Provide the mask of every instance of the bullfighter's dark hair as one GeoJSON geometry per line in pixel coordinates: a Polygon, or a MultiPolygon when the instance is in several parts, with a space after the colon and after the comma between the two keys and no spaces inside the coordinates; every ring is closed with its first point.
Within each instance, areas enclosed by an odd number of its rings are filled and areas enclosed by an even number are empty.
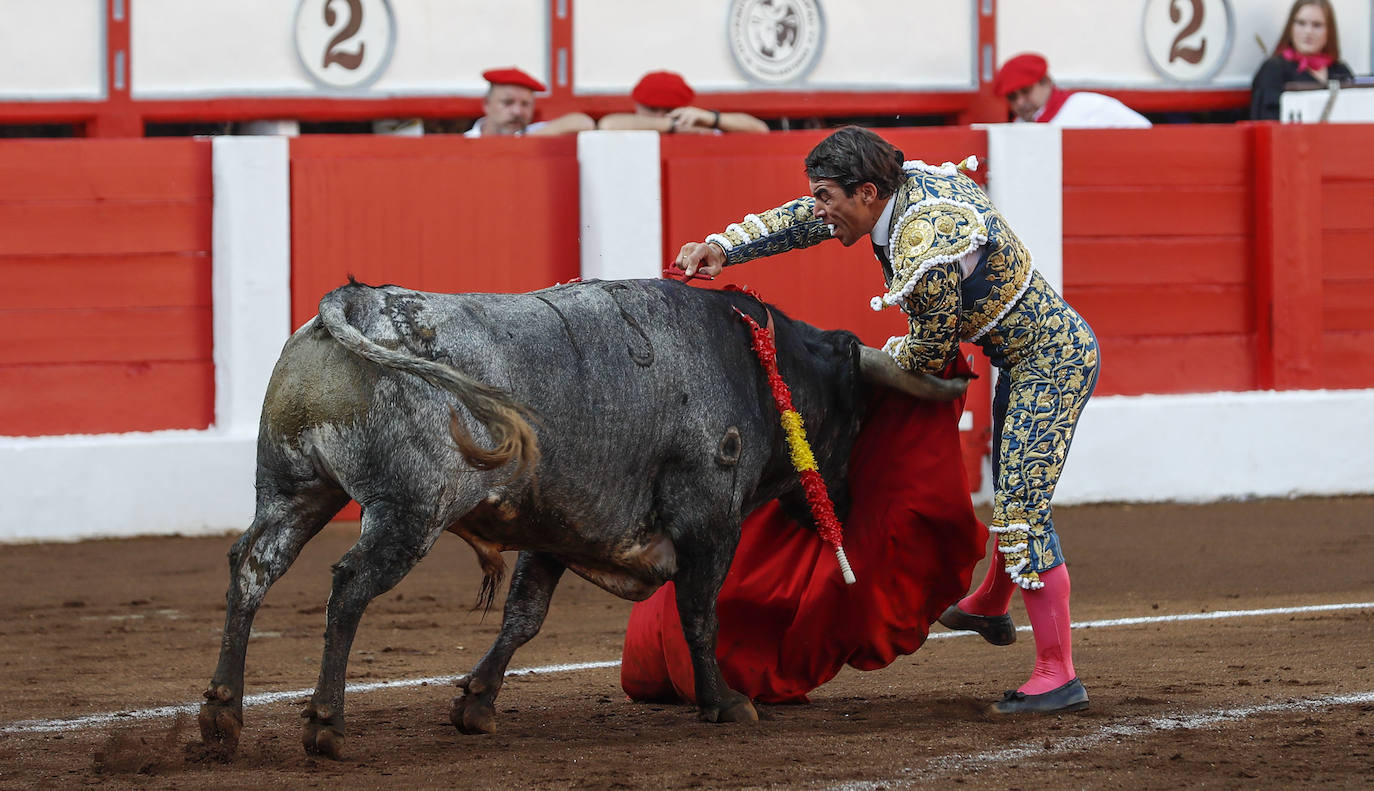
{"type": "Polygon", "coordinates": [[[871,181],[877,188],[879,198],[889,198],[906,178],[902,169],[903,153],[878,135],[866,129],[855,126],[846,126],[837,130],[814,147],[804,161],[807,177],[814,181],[829,179],[839,184],[847,196],[852,196],[860,185],[871,181]]]}

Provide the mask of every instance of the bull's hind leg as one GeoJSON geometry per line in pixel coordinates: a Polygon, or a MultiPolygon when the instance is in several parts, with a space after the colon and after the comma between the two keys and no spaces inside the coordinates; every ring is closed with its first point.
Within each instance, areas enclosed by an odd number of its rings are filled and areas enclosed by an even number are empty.
{"type": "Polygon", "coordinates": [[[716,536],[730,536],[716,541],[690,539],[679,542],[678,549],[679,570],[674,578],[678,611],[693,665],[696,697],[702,719],[710,722],[753,721],[758,719],[758,714],[748,697],[727,687],[716,658],[718,623],[715,604],[739,537],[739,525],[736,521],[733,531],[719,530],[716,536]]]}
{"type": "Polygon", "coordinates": [[[316,489],[286,493],[260,485],[254,522],[232,547],[229,554],[230,582],[226,597],[226,615],[218,664],[208,688],[198,717],[203,743],[229,756],[235,752],[242,726],[243,677],[247,645],[255,615],[268,589],[294,561],[302,548],[349,499],[343,492],[335,489],[316,489]]]}
{"type": "Polygon", "coordinates": [[[333,567],[333,583],[328,605],[323,657],[317,688],[302,714],[307,721],[301,738],[306,752],[336,759],[341,758],[344,739],[344,710],[345,676],[348,657],[361,616],[372,599],[394,587],[429,551],[444,527],[434,515],[417,508],[378,501],[364,505],[361,538],[333,567]]]}
{"type": "Polygon", "coordinates": [[[449,710],[450,720],[463,733],[491,733],[494,729],[494,703],[503,683],[504,675],[514,651],[537,635],[545,618],[552,595],[565,569],[564,564],[551,555],[523,550],[518,557],[504,610],[500,633],[493,644],[470,673],[458,681],[465,694],[452,699],[449,710]]]}

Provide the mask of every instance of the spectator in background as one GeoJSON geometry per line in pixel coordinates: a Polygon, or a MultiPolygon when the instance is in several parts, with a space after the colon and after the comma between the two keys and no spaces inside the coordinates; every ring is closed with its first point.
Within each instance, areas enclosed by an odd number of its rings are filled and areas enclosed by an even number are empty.
{"type": "Polygon", "coordinates": [[[1353,79],[1353,72],[1340,59],[1339,37],[1333,8],[1328,0],[1297,0],[1292,7],[1273,55],[1262,64],[1253,79],[1250,116],[1251,120],[1279,120],[1281,94],[1288,83],[1295,83],[1324,87],[1330,79],[1345,81],[1353,79]]]}
{"type": "Polygon", "coordinates": [[[648,130],[670,133],[716,134],[722,132],[744,132],[761,133],[769,131],[766,123],[750,114],[735,112],[723,112],[691,106],[696,94],[681,75],[667,71],[657,71],[644,75],[634,88],[630,97],[635,101],[635,112],[609,114],[601,119],[598,128],[613,130],[648,130]]]}
{"type": "Polygon", "coordinates": [[[467,137],[525,135],[556,135],[595,129],[595,122],[585,113],[570,113],[548,121],[535,122],[535,92],[543,92],[547,88],[533,77],[516,67],[486,70],[481,76],[491,84],[483,103],[484,114],[463,136],[467,137]]]}
{"type": "Polygon", "coordinates": [[[1065,91],[1057,86],[1048,72],[1048,63],[1042,55],[1024,52],[1003,63],[994,80],[994,91],[1007,99],[1017,121],[1045,123],[1066,128],[1149,128],[1152,122],[1115,99],[1102,94],[1079,91],[1065,91]]]}

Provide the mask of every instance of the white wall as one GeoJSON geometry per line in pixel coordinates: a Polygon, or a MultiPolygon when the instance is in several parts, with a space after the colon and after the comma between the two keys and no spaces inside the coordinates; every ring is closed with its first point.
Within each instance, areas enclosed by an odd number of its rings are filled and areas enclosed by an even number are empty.
{"type": "Polygon", "coordinates": [[[75,99],[88,100],[104,98],[106,91],[105,3],[92,0],[44,0],[40,2],[18,2],[12,0],[3,5],[0,26],[0,101],[60,100],[75,99]]]}
{"type": "MultiPolygon", "coordinates": [[[[1154,89],[1171,87],[1152,62],[1143,28],[1153,23],[1174,34],[1157,38],[1155,57],[1167,60],[1171,42],[1191,22],[1192,4],[1165,0],[1115,0],[1109,3],[1086,3],[1082,0],[997,0],[997,64],[1028,50],[1046,55],[1052,76],[1062,85],[1154,89]],[[1171,5],[1182,11],[1176,23],[1166,19],[1171,5]]],[[[1198,64],[1203,70],[1216,72],[1204,87],[1237,88],[1248,87],[1258,67],[1276,43],[1293,0],[1207,0],[1203,3],[1205,28],[1181,43],[1196,45],[1200,33],[1213,32],[1205,59],[1198,64]],[[1229,23],[1229,49],[1222,33],[1229,23]],[[1220,63],[1209,61],[1224,54],[1220,63]],[[1229,20],[1222,9],[1230,7],[1229,20]]],[[[1368,74],[1371,67],[1371,3],[1367,0],[1332,0],[1341,39],[1343,58],[1357,74],[1368,74]]]]}
{"type": "MultiPolygon", "coordinates": [[[[775,88],[783,90],[827,90],[860,85],[862,90],[971,89],[974,85],[973,66],[976,35],[974,0],[935,3],[904,0],[864,0],[859,14],[847,4],[851,0],[818,0],[823,31],[814,68],[803,79],[775,88]],[[860,52],[882,52],[877,58],[855,57],[860,52]],[[913,33],[922,33],[919,45],[913,45],[913,33]]],[[[696,90],[718,91],[760,90],[761,86],[735,64],[728,27],[732,2],[683,3],[676,0],[638,0],[632,3],[609,0],[580,0],[574,8],[574,82],[577,93],[628,93],[643,73],[665,69],[680,72],[696,90]]]]}
{"type": "Polygon", "coordinates": [[[1374,455],[1368,444],[1374,436],[1374,390],[1281,391],[1176,395],[1115,396],[1092,399],[1082,418],[1054,502],[1063,504],[1117,501],[1160,501],[1205,502],[1226,499],[1312,495],[1368,494],[1374,491],[1374,455]]]}
{"type": "MultiPolygon", "coordinates": [[[[386,23],[383,0],[365,0],[363,28],[341,48],[351,52],[361,40],[367,45],[359,70],[372,75],[372,81],[358,87],[318,85],[306,68],[322,65],[325,45],[344,28],[346,3],[334,1],[335,24],[327,28],[323,22],[324,0],[240,0],[229,3],[177,0],[135,0],[130,18],[133,56],[131,89],[135,98],[329,94],[334,93],[369,96],[438,94],[480,96],[488,89],[480,74],[485,69],[515,65],[549,83],[549,3],[545,0],[503,0],[498,4],[468,0],[389,0],[390,22],[386,23]],[[305,31],[298,37],[298,6],[305,31]]],[[[336,64],[322,74],[327,77],[347,77],[336,64]]]]}

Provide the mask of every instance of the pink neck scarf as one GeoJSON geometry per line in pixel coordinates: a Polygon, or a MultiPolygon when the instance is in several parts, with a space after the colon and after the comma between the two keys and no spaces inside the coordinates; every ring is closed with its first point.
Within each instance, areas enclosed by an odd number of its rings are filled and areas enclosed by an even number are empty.
{"type": "Polygon", "coordinates": [[[1333,63],[1334,59],[1330,56],[1322,53],[1302,54],[1290,47],[1282,50],[1280,54],[1283,58],[1296,64],[1300,72],[1304,71],[1315,72],[1325,69],[1333,63]]]}

